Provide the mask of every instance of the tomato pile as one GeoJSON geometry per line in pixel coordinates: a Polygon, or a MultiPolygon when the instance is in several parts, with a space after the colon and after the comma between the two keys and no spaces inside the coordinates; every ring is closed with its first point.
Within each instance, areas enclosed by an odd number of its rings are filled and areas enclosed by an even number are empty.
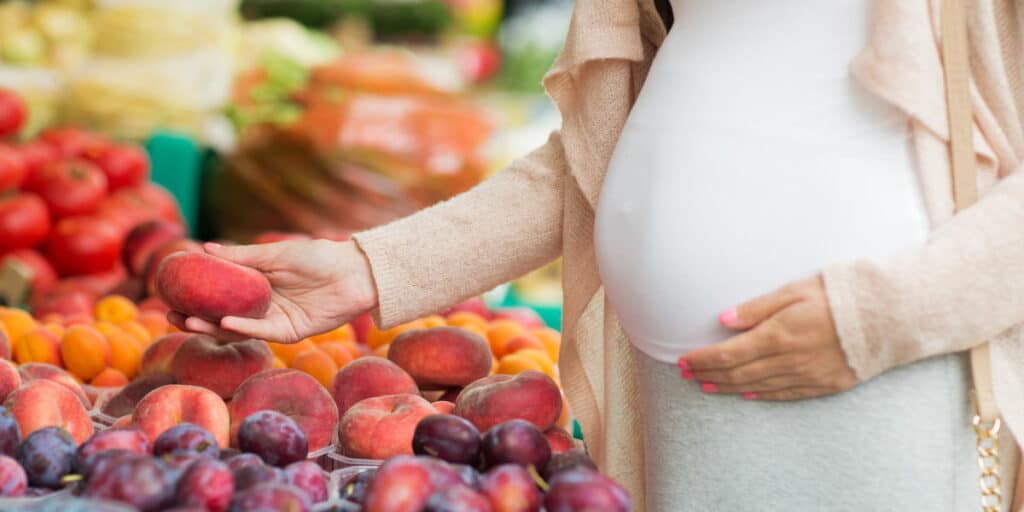
{"type": "Polygon", "coordinates": [[[13,138],[27,118],[25,104],[12,92],[0,89],[0,269],[13,258],[30,270],[31,297],[33,302],[45,300],[48,293],[61,286],[83,286],[97,294],[108,292],[110,283],[119,283],[125,274],[119,255],[127,232],[140,223],[158,219],[180,224],[181,218],[176,201],[167,191],[149,182],[150,164],[146,151],[135,145],[115,142],[99,135],[75,128],[59,128],[46,131],[33,140],[16,143],[13,138]]]}

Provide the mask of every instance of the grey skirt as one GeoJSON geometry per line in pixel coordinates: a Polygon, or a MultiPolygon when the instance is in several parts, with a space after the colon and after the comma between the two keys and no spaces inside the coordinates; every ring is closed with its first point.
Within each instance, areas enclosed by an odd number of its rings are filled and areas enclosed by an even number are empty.
{"type": "MultiPolygon", "coordinates": [[[[657,361],[637,350],[646,427],[645,438],[648,510],[652,512],[781,511],[885,511],[974,512],[980,509],[974,433],[969,422],[969,368],[965,355],[941,356],[890,371],[842,394],[821,398],[788,402],[745,401],[737,396],[704,394],[694,382],[681,380],[678,367],[657,361]]],[[[1010,436],[1002,435],[1004,497],[1008,511],[1016,464],[1016,449],[1010,436]]]]}

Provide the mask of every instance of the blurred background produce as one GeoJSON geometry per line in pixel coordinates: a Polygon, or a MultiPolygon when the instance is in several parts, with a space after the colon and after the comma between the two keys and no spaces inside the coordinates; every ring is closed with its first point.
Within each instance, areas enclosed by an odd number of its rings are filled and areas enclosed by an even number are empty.
{"type": "MultiPolygon", "coordinates": [[[[72,126],[112,141],[133,143],[147,151],[153,180],[177,198],[185,228],[199,238],[247,240],[262,232],[347,233],[387,222],[464,191],[538,145],[560,121],[539,83],[560,49],[573,2],[565,0],[8,0],[0,1],[0,87],[17,94],[27,111],[18,131],[4,146],[31,145],[47,129],[72,126]]],[[[550,318],[558,317],[558,264],[553,265],[489,295],[491,301],[538,306],[550,318]]]]}

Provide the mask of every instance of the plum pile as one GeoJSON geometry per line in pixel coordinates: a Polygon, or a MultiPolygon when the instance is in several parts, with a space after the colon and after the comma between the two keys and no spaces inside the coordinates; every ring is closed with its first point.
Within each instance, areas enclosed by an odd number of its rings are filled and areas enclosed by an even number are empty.
{"type": "Polygon", "coordinates": [[[376,470],[364,471],[350,478],[341,488],[341,498],[359,506],[366,512],[537,512],[576,512],[598,510],[608,512],[628,512],[633,508],[626,490],[611,479],[597,472],[593,463],[583,450],[574,448],[553,454],[552,444],[542,431],[528,421],[513,420],[498,424],[481,434],[473,424],[458,416],[440,414],[426,417],[417,424],[412,443],[415,456],[404,455],[391,458],[376,470]]]}
{"type": "MultiPolygon", "coordinates": [[[[0,454],[0,497],[37,496],[67,487],[79,498],[65,510],[137,510],[143,512],[170,510],[191,510],[217,512],[288,510],[298,512],[306,511],[329,498],[329,475],[315,462],[304,459],[306,439],[301,429],[288,417],[274,411],[262,411],[245,420],[248,427],[240,431],[242,450],[252,446],[259,453],[246,453],[230,449],[220,450],[214,436],[197,425],[183,423],[165,431],[152,442],[142,430],[133,427],[113,428],[95,434],[80,445],[63,429],[56,427],[39,429],[22,439],[19,428],[0,428],[0,446],[13,446],[12,455],[0,454]]],[[[0,419],[6,412],[0,406],[0,419]]]]}

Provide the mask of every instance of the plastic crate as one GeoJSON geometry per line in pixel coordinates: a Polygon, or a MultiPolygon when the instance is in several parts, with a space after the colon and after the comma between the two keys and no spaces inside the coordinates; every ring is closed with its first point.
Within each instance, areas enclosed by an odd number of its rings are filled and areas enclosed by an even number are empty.
{"type": "Polygon", "coordinates": [[[202,176],[202,164],[205,153],[194,140],[189,136],[167,132],[161,132],[153,136],[146,142],[145,146],[152,163],[152,180],[166,189],[175,197],[179,204],[190,234],[194,237],[198,233],[202,176]]]}

